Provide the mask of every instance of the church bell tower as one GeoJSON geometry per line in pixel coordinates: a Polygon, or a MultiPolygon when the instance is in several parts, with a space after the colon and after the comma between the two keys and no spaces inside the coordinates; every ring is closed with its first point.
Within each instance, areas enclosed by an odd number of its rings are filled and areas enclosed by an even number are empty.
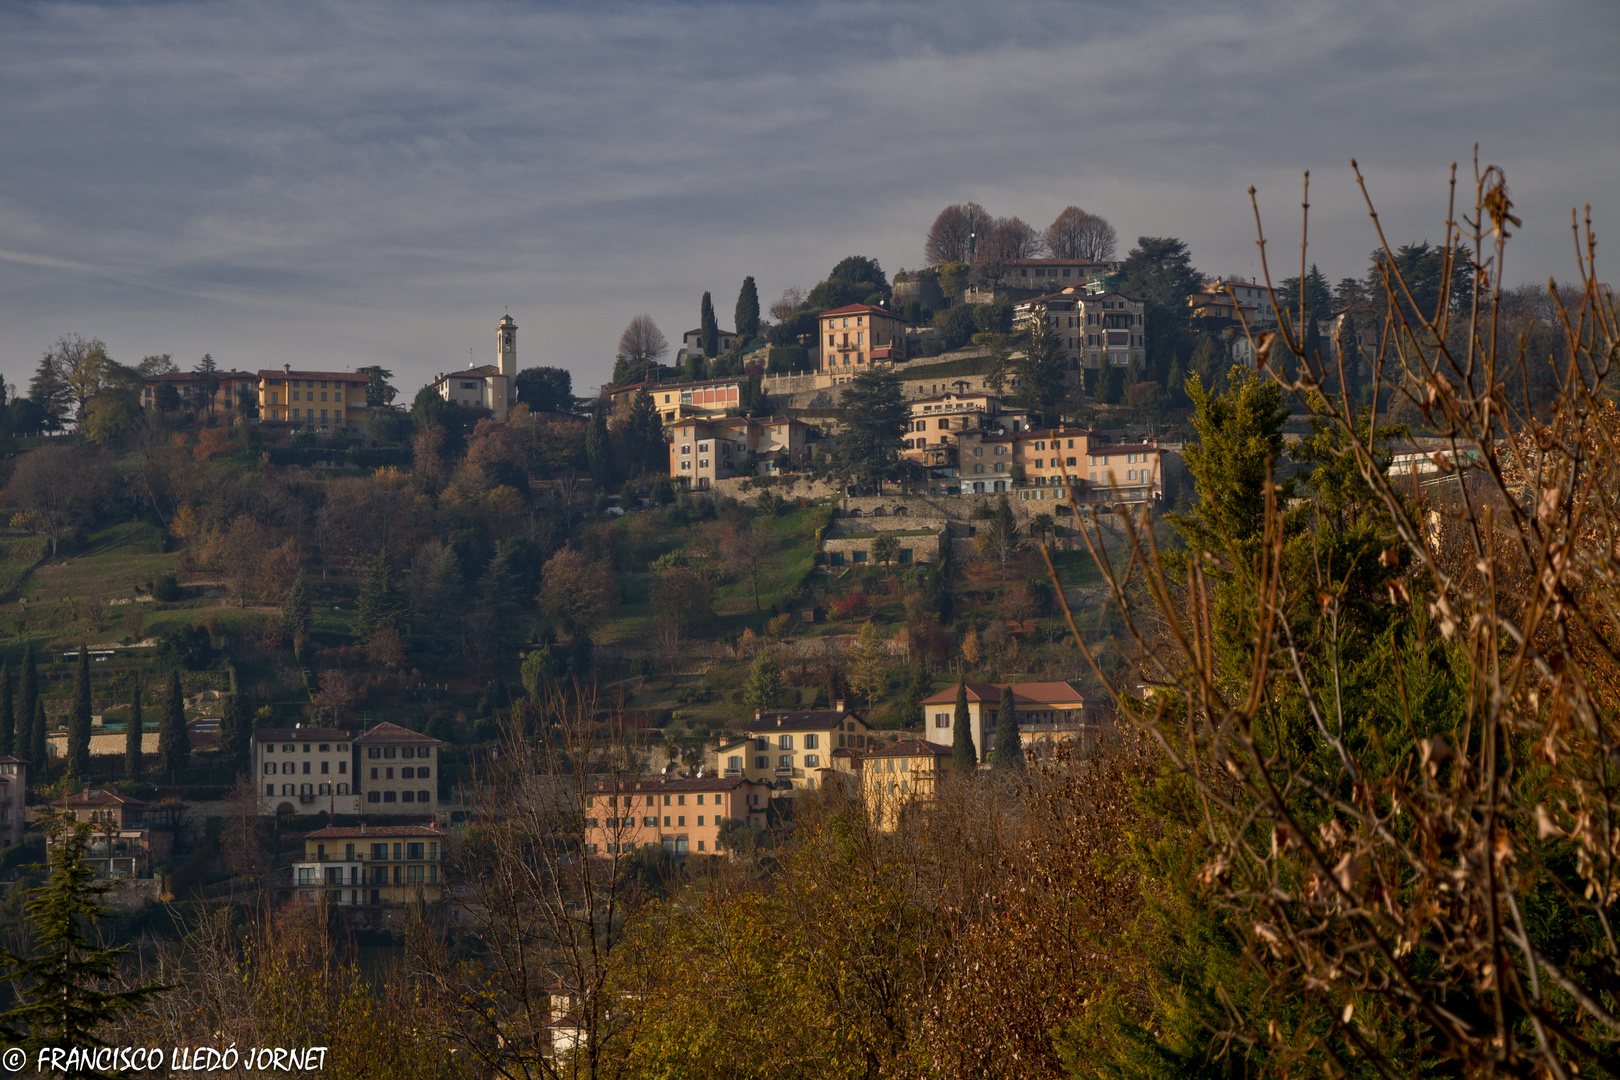
{"type": "Polygon", "coordinates": [[[516,337],[517,325],[508,312],[498,323],[497,336],[498,366],[501,374],[510,380],[515,379],[517,372],[516,349],[516,337]]]}

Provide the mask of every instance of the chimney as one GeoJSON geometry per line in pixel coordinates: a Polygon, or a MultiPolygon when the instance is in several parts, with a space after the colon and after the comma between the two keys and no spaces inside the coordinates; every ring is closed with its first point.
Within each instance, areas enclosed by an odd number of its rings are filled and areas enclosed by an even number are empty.
{"type": "Polygon", "coordinates": [[[763,713],[763,708],[756,708],[755,713],[755,720],[757,721],[762,719],[763,713]]]}
{"type": "Polygon", "coordinates": [[[360,831],[362,836],[366,834],[366,823],[363,819],[360,825],[360,831]]]}
{"type": "Polygon", "coordinates": [[[284,363],[283,368],[284,374],[290,374],[290,363],[284,363]]]}
{"type": "Polygon", "coordinates": [[[835,712],[842,714],[846,711],[844,699],[837,699],[834,703],[835,712]]]}

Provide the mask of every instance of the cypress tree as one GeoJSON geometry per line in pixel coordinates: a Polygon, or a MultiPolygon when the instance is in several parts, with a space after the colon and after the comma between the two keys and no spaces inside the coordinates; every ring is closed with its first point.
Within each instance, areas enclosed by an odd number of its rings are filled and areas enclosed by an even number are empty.
{"type": "Polygon", "coordinates": [[[138,779],[141,771],[143,731],[144,724],[142,712],[141,694],[142,686],[139,673],[135,678],[130,704],[130,714],[126,730],[126,740],[124,768],[125,778],[132,781],[138,779]]]}
{"type": "Polygon", "coordinates": [[[613,449],[608,423],[606,403],[599,402],[586,433],[585,446],[589,471],[598,487],[605,489],[611,484],[615,470],[613,449]]]}
{"type": "Polygon", "coordinates": [[[18,743],[14,712],[14,701],[9,670],[9,665],[0,664],[0,756],[11,756],[18,750],[18,743]]]}
{"type": "Polygon", "coordinates": [[[92,725],[92,705],[88,653],[87,646],[81,643],[75,678],[73,709],[69,720],[67,746],[67,767],[70,775],[81,777],[85,775],[89,761],[89,747],[92,725]]]}
{"type": "Polygon", "coordinates": [[[959,682],[953,721],[953,774],[959,777],[971,776],[976,769],[978,756],[970,728],[970,717],[964,680],[959,682]]]}
{"type": "Polygon", "coordinates": [[[20,674],[20,697],[18,712],[18,735],[15,753],[19,757],[32,762],[36,761],[33,740],[33,721],[37,699],[37,670],[33,645],[30,641],[25,648],[22,670],[20,674]]]}
{"type": "Polygon", "coordinates": [[[184,715],[184,701],[178,669],[171,669],[167,698],[159,725],[159,754],[165,770],[174,778],[189,762],[190,750],[184,715]]]}
{"type": "Polygon", "coordinates": [[[705,357],[713,359],[719,352],[719,337],[718,328],[710,293],[706,291],[703,294],[700,307],[700,324],[701,346],[705,357]]]}
{"type": "Polygon", "coordinates": [[[734,326],[740,342],[745,342],[758,335],[760,315],[760,302],[755,281],[752,276],[746,276],[743,281],[736,304],[734,315],[734,326]]]}
{"type": "Polygon", "coordinates": [[[1022,772],[1027,768],[1016,712],[1012,686],[1003,686],[999,706],[993,767],[997,773],[1022,772]]]}
{"type": "Polygon", "coordinates": [[[294,642],[296,647],[308,635],[312,621],[311,604],[304,575],[301,570],[296,576],[285,599],[282,615],[283,629],[294,642]]]}
{"type": "Polygon", "coordinates": [[[43,699],[36,697],[30,745],[32,767],[37,775],[43,776],[49,760],[49,744],[47,730],[47,719],[43,699]]]}
{"type": "Polygon", "coordinates": [[[245,772],[249,766],[248,754],[251,738],[251,725],[237,690],[236,673],[233,666],[230,673],[231,682],[230,691],[224,699],[221,728],[221,747],[226,759],[237,773],[245,772]]]}

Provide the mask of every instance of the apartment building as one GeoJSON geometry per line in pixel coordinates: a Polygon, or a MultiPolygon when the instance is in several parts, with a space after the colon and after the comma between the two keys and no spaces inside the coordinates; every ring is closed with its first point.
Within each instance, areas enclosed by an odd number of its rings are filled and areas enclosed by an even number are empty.
{"type": "Polygon", "coordinates": [[[950,747],[914,738],[902,740],[854,755],[862,802],[875,827],[882,831],[893,831],[911,814],[932,801],[940,784],[948,778],[952,767],[953,753],[950,747]]]}
{"type": "Polygon", "coordinates": [[[809,463],[808,426],[796,418],[784,416],[762,417],[724,417],[715,419],[687,418],[670,424],[670,476],[692,490],[707,490],[719,479],[748,475],[774,475],[799,468],[809,463]]]}
{"type": "Polygon", "coordinates": [[[291,881],[300,899],[346,905],[396,905],[418,900],[433,902],[443,898],[445,886],[444,866],[449,856],[448,836],[431,825],[381,826],[327,827],[306,835],[304,858],[290,867],[291,881]]]}
{"type": "Polygon", "coordinates": [[[831,710],[781,712],[757,710],[754,721],[748,726],[746,736],[721,745],[716,753],[723,776],[744,778],[769,785],[780,797],[819,785],[820,771],[831,766],[831,755],[837,749],[864,750],[875,743],[866,722],[838,701],[831,710]]]}
{"type": "Polygon", "coordinates": [[[988,391],[968,391],[964,389],[913,399],[909,404],[910,418],[901,451],[902,457],[928,466],[936,477],[956,476],[958,467],[957,439],[964,431],[980,431],[992,434],[1005,434],[1022,431],[1029,427],[1030,415],[1026,410],[1007,407],[1001,399],[988,391]]]}
{"type": "Polygon", "coordinates": [[[172,387],[175,393],[174,402],[183,408],[203,412],[211,406],[217,412],[250,412],[256,405],[259,375],[253,372],[231,370],[214,372],[210,377],[214,382],[214,390],[211,395],[206,392],[203,375],[197,372],[169,372],[150,375],[143,379],[141,401],[143,408],[154,409],[161,407],[164,386],[172,387]]]}
{"type": "Polygon", "coordinates": [[[1141,444],[1093,445],[1088,448],[1086,459],[1087,499],[1092,502],[1135,503],[1162,499],[1164,492],[1163,482],[1164,452],[1155,441],[1141,444]]]}
{"type": "Polygon", "coordinates": [[[0,848],[20,842],[26,830],[26,797],[28,764],[22,759],[12,756],[0,756],[0,848]]]}
{"type": "MultiPolygon", "coordinates": [[[[101,789],[92,789],[64,798],[55,804],[60,815],[68,821],[89,826],[90,832],[85,860],[99,878],[150,877],[153,864],[167,857],[173,849],[174,822],[171,816],[159,816],[143,801],[101,789]]],[[[47,850],[63,842],[64,833],[54,832],[47,836],[47,850]]]]}
{"type": "MultiPolygon", "coordinates": [[[[1098,723],[1099,701],[1086,695],[1068,682],[1011,683],[1019,725],[1069,725],[1075,728],[1098,723]]],[[[985,762],[993,748],[1002,690],[1007,684],[965,683],[969,731],[980,760],[985,762]]],[[[950,687],[929,696],[921,703],[926,742],[950,748],[954,740],[957,688],[950,687]]],[[[1031,740],[1030,734],[1021,732],[1021,741],[1027,745],[1031,740]]]]}
{"type": "Polygon", "coordinates": [[[259,813],[270,815],[281,813],[308,813],[355,814],[361,812],[360,788],[354,772],[353,733],[342,728],[264,728],[254,731],[254,774],[262,788],[259,813]]]}
{"type": "Polygon", "coordinates": [[[1015,327],[1025,327],[1031,319],[1045,319],[1062,346],[1062,353],[1073,368],[1100,369],[1106,365],[1124,367],[1133,359],[1141,363],[1145,355],[1145,302],[1116,291],[1089,293],[1082,288],[1072,287],[1059,292],[1033,298],[1015,305],[1015,327]]]}
{"type": "Polygon", "coordinates": [[[596,783],[583,795],[584,849],[588,855],[627,854],[643,848],[658,848],[677,856],[723,853],[720,830],[727,820],[741,820],[763,828],[772,785],[742,777],[699,776],[692,778],[650,778],[596,783]]]}
{"type": "Polygon", "coordinates": [[[296,370],[285,364],[280,370],[264,369],[257,373],[257,398],[261,423],[321,433],[358,433],[367,407],[368,376],[352,372],[296,370]]]}
{"type": "Polygon", "coordinates": [[[853,304],[823,312],[818,318],[819,336],[818,369],[822,374],[835,376],[834,383],[846,381],[866,365],[907,360],[905,321],[886,308],[863,304],[853,304]]]}
{"type": "Polygon", "coordinates": [[[641,390],[646,389],[666,426],[686,417],[713,418],[739,409],[743,380],[736,377],[710,380],[676,383],[655,383],[650,380],[614,388],[608,393],[614,411],[627,407],[641,390]]]}
{"type": "Polygon", "coordinates": [[[380,723],[354,739],[356,769],[363,798],[362,813],[373,814],[433,815],[438,808],[437,748],[442,744],[440,740],[392,723],[380,723]]]}
{"type": "Polygon", "coordinates": [[[1243,319],[1251,326],[1274,325],[1278,322],[1277,312],[1269,289],[1252,280],[1246,282],[1241,279],[1223,279],[1218,277],[1197,291],[1188,295],[1189,317],[1213,316],[1237,319],[1241,310],[1243,319]]]}

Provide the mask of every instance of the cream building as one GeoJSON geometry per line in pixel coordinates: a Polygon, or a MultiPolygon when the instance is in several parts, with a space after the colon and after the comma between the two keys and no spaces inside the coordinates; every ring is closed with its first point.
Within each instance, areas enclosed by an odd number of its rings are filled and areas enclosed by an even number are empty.
{"type": "Polygon", "coordinates": [[[470,363],[466,370],[438,374],[429,387],[445,400],[464,407],[486,409],[498,420],[505,420],[511,409],[517,404],[516,377],[517,372],[516,345],[517,323],[506,313],[497,325],[497,356],[495,364],[476,366],[470,363]]]}
{"type": "Polygon", "coordinates": [[[1022,328],[1035,318],[1044,319],[1059,342],[1063,356],[1071,370],[1082,368],[1097,370],[1106,365],[1124,367],[1133,359],[1141,363],[1145,357],[1145,301],[1116,292],[1086,293],[1082,287],[1069,287],[1060,292],[1032,298],[1015,306],[1015,328],[1022,328]]]}
{"type": "Polygon", "coordinates": [[[834,384],[843,382],[870,364],[907,360],[905,321],[886,308],[863,304],[853,304],[823,312],[818,318],[819,335],[818,344],[819,372],[824,375],[832,375],[834,384]]]}
{"type": "Polygon", "coordinates": [[[260,813],[270,815],[281,813],[308,813],[355,814],[361,811],[358,782],[353,770],[352,732],[340,728],[301,728],[261,729],[254,731],[254,773],[260,786],[260,813]]]}
{"type": "Polygon", "coordinates": [[[747,730],[747,737],[722,744],[716,752],[721,775],[769,784],[779,797],[817,786],[821,770],[832,767],[832,757],[835,750],[863,751],[876,744],[869,727],[856,713],[846,711],[841,700],[830,710],[779,712],[756,710],[756,717],[747,730]]]}

